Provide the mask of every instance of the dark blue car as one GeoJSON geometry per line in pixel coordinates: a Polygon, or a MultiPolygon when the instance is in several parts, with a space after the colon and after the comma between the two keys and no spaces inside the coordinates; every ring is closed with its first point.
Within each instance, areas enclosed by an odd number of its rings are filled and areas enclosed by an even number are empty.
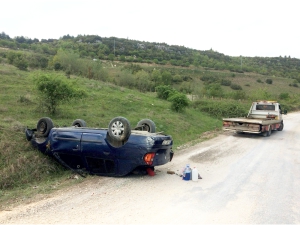
{"type": "Polygon", "coordinates": [[[163,165],[171,161],[173,156],[172,146],[173,141],[171,136],[156,132],[154,122],[148,119],[141,120],[133,130],[128,120],[123,117],[116,117],[110,121],[108,128],[88,128],[83,120],[79,119],[75,120],[70,127],[55,127],[51,119],[45,116],[38,121],[36,129],[25,129],[27,141],[31,141],[32,145],[42,152],[55,158],[64,166],[74,171],[80,172],[85,171],[91,174],[111,176],[123,176],[135,171],[147,171],[150,167],[153,171],[155,166],[163,165]]]}

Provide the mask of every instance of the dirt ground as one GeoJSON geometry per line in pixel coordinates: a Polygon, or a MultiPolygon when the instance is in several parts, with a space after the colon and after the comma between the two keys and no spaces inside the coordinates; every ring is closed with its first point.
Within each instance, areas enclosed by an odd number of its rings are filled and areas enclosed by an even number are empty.
{"type": "Polygon", "coordinates": [[[239,135],[229,132],[221,132],[215,137],[203,142],[176,152],[171,163],[155,168],[155,176],[141,175],[131,175],[126,177],[116,178],[94,176],[79,184],[57,192],[48,196],[43,196],[37,201],[12,208],[11,211],[0,211],[0,224],[7,224],[207,224],[236,223],[300,223],[299,203],[295,199],[300,199],[300,195],[297,191],[300,184],[300,150],[296,147],[300,142],[298,129],[292,121],[297,118],[296,113],[286,116],[285,128],[282,132],[274,131],[270,137],[264,137],[257,135],[239,135]],[[179,175],[186,164],[197,168],[202,178],[197,181],[184,181],[179,175]],[[176,174],[169,174],[168,171],[174,171],[176,174]]]}

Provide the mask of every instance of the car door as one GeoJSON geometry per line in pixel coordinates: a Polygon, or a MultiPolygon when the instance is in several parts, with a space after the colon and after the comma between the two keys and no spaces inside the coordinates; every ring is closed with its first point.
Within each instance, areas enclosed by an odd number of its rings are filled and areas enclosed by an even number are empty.
{"type": "Polygon", "coordinates": [[[72,130],[68,130],[60,129],[62,130],[58,130],[53,133],[53,151],[54,155],[60,163],[65,164],[69,167],[73,169],[81,169],[86,167],[86,165],[82,157],[81,148],[80,149],[80,144],[82,133],[83,132],[75,132],[72,130]]]}
{"type": "Polygon", "coordinates": [[[107,134],[102,133],[98,132],[100,133],[83,133],[82,136],[81,141],[81,145],[82,153],[87,165],[88,169],[89,170],[91,174],[98,174],[100,175],[111,174],[111,175],[116,173],[116,165],[115,154],[114,150],[109,148],[105,141],[105,135],[107,134]]]}

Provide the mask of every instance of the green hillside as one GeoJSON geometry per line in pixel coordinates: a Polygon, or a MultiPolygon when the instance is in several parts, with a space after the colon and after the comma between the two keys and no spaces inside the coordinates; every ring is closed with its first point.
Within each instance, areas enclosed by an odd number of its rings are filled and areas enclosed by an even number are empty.
{"type": "Polygon", "coordinates": [[[36,194],[45,193],[82,180],[69,179],[72,172],[64,169],[54,161],[34,150],[25,139],[24,130],[26,126],[34,128],[39,118],[47,116],[52,118],[56,126],[68,126],[76,119],[84,119],[90,127],[107,127],[111,119],[117,116],[127,117],[133,128],[141,119],[148,118],[155,122],[157,129],[173,136],[175,153],[189,144],[196,143],[205,139],[205,132],[219,131],[222,125],[222,117],[245,116],[252,101],[259,99],[278,100],[287,111],[300,110],[299,60],[287,57],[269,58],[230,57],[212,50],[200,51],[186,48],[182,46],[169,46],[165,44],[143,42],[114,38],[103,38],[91,35],[75,37],[65,36],[58,40],[40,40],[21,37],[11,38],[3,32],[0,37],[0,205],[23,201],[36,194]],[[43,74],[62,77],[75,82],[88,94],[83,99],[70,101],[60,105],[54,114],[49,113],[42,105],[33,79],[43,74]],[[157,87],[167,87],[174,92],[182,94],[190,99],[186,108],[179,112],[172,110],[172,100],[158,98],[157,87]]]}

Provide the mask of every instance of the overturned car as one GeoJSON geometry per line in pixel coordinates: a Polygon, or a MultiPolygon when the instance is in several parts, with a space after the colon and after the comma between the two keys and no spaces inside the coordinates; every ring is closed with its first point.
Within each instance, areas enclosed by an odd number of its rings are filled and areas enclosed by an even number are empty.
{"type": "Polygon", "coordinates": [[[54,127],[53,121],[48,117],[43,117],[38,122],[36,128],[32,129],[25,128],[26,138],[36,148],[45,154],[52,156],[64,166],[74,171],[81,173],[85,171],[91,174],[111,176],[123,176],[137,170],[138,171],[154,170],[154,167],[165,164],[171,161],[174,154],[172,150],[173,141],[171,136],[156,132],[156,128],[154,122],[149,119],[144,119],[138,122],[136,127],[132,130],[128,120],[123,117],[116,117],[111,120],[107,128],[90,128],[86,126],[86,122],[81,119],[75,119],[70,127],[54,127]]]}

